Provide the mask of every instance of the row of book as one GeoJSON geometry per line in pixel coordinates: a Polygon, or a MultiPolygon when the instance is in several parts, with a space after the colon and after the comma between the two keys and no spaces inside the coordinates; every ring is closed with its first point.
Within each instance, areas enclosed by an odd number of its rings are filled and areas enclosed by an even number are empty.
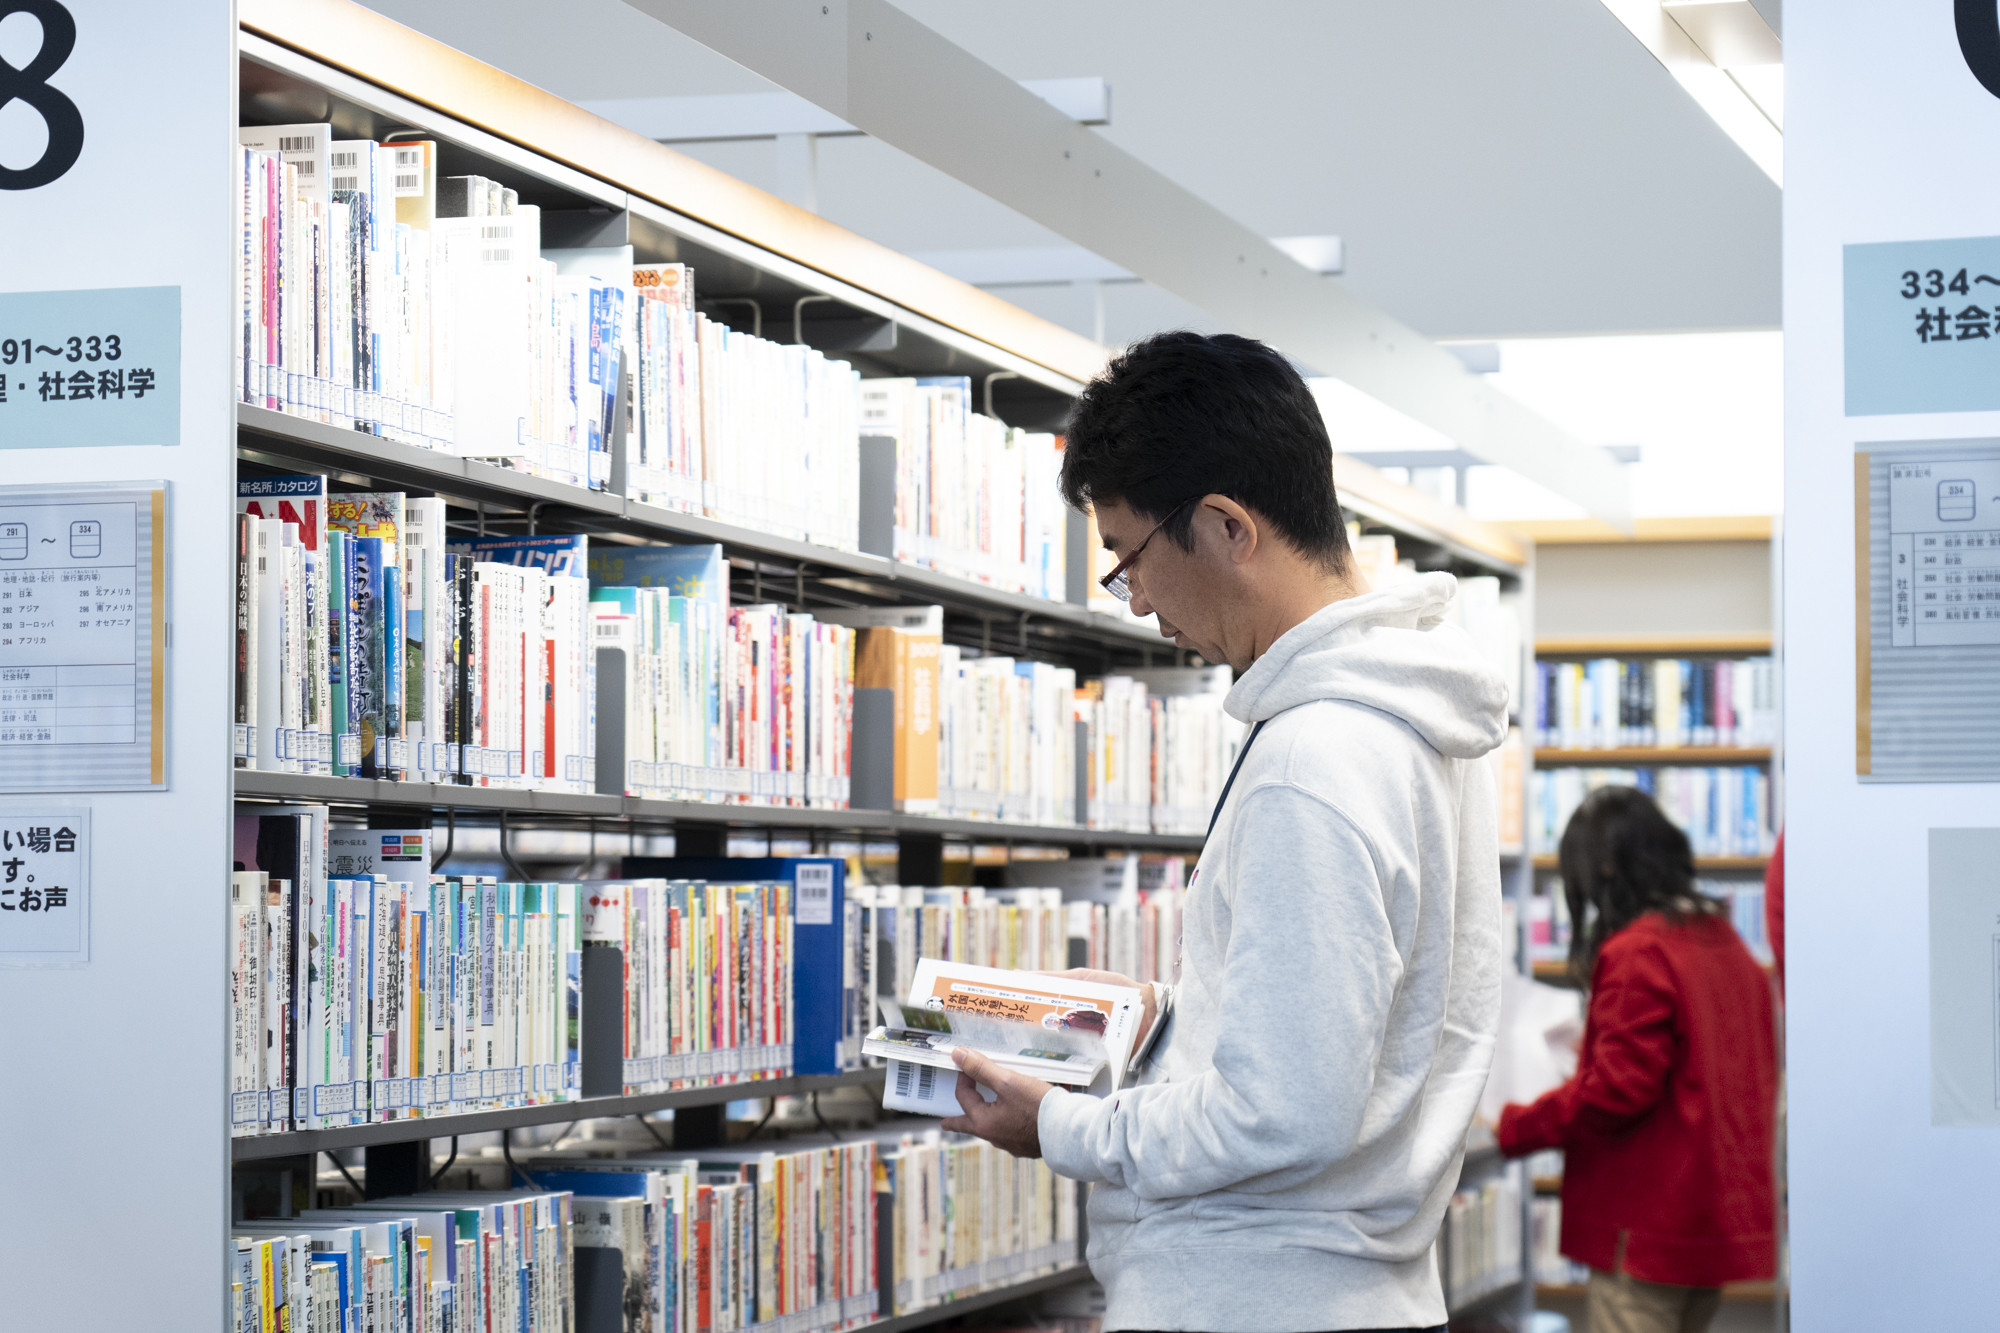
{"type": "Polygon", "coordinates": [[[943,817],[1068,826],[1076,823],[1076,675],[1073,669],[1001,656],[980,656],[949,644],[940,645],[938,667],[938,813],[943,817]]]}
{"type": "Polygon", "coordinates": [[[896,460],[893,547],[895,559],[1004,589],[1060,601],[1066,597],[1067,508],[1060,496],[1061,443],[1056,436],[1012,429],[974,410],[971,380],[964,377],[873,379],[861,384],[862,431],[896,440],[896,460]]]}
{"type": "Polygon", "coordinates": [[[437,1192],[355,1201],[347,1207],[305,1210],[286,1217],[239,1220],[232,1224],[229,1255],[229,1328],[235,1333],[483,1333],[501,1328],[533,1333],[583,1333],[577,1299],[585,1238],[570,1193],[533,1189],[486,1192],[437,1192]]]}
{"type": "Polygon", "coordinates": [[[249,127],[241,130],[238,389],[243,402],[600,490],[611,486],[614,453],[624,450],[629,498],[842,550],[858,550],[863,431],[896,441],[896,558],[1011,591],[1060,600],[1066,595],[1067,511],[1059,495],[1060,446],[1055,436],[1015,430],[974,410],[968,377],[862,380],[853,367],[808,347],[741,332],[697,309],[695,272],[683,263],[635,264],[630,249],[545,246],[541,210],[486,177],[439,177],[436,142],[336,140],[330,123],[249,127]]]}
{"type": "Polygon", "coordinates": [[[577,885],[500,884],[491,880],[431,877],[392,881],[385,876],[274,878],[264,871],[238,871],[230,879],[231,1130],[238,1135],[333,1127],[570,1100],[579,1095],[579,890],[577,885]]]}
{"type": "Polygon", "coordinates": [[[853,631],[772,605],[729,607],[726,566],[719,545],[591,548],[583,535],[447,539],[445,502],[396,492],[329,493],[324,475],[240,479],[236,611],[235,759],[243,769],[584,793],[598,791],[597,694],[599,653],[619,654],[626,794],[672,799],[842,807],[849,801],[853,631]]]}
{"type": "Polygon", "coordinates": [[[830,858],[709,861],[706,879],[642,879],[603,883],[505,883],[492,877],[431,874],[430,831],[333,826],[326,806],[288,806],[239,816],[230,891],[231,1127],[238,1136],[319,1129],[578,1100],[586,1092],[650,1092],[858,1068],[863,998],[854,960],[863,949],[861,914],[843,900],[844,865],[830,858]],[[622,1068],[585,1078],[586,1021],[613,1025],[622,1068]],[[586,982],[598,967],[610,967],[613,1003],[587,1013],[586,982]]]}
{"type": "Polygon", "coordinates": [[[1523,1206],[1524,1174],[1520,1162],[1514,1162],[1474,1183],[1462,1185],[1449,1200],[1437,1243],[1447,1306],[1455,1310],[1521,1280],[1523,1260],[1523,1206]]]}
{"type": "Polygon", "coordinates": [[[909,992],[918,959],[929,958],[997,968],[1044,972],[1079,967],[1117,972],[1139,982],[1177,980],[1183,891],[1177,883],[1126,894],[1101,895],[1097,901],[1060,887],[993,888],[948,886],[850,885],[847,894],[859,912],[855,926],[862,992],[871,997],[879,1021],[895,1021],[901,998],[909,992]]]}
{"type": "Polygon", "coordinates": [[[329,124],[258,127],[241,131],[238,380],[243,401],[323,423],[507,464],[572,484],[602,488],[610,476],[609,432],[620,388],[618,351],[629,323],[630,280],[622,271],[594,272],[589,256],[541,250],[539,209],[479,177],[437,178],[438,145],[432,141],[335,140],[329,124]]]}
{"type": "Polygon", "coordinates": [[[1078,1188],[1036,1159],[1016,1158],[977,1140],[943,1135],[933,1122],[890,1122],[854,1140],[800,1147],[748,1145],[615,1158],[554,1152],[515,1163],[526,1190],[420,1193],[233,1223],[231,1245],[231,1327],[243,1333],[478,1333],[503,1328],[538,1333],[834,1333],[917,1312],[1072,1264],[1078,1257],[1078,1188]]]}
{"type": "Polygon", "coordinates": [[[1561,1252],[1561,1199],[1555,1196],[1538,1196],[1530,1204],[1531,1249],[1534,1280],[1539,1285],[1562,1286],[1580,1286],[1590,1281],[1591,1271],[1588,1266],[1570,1258],[1561,1252]]]}
{"type": "Polygon", "coordinates": [[[1227,667],[1144,669],[1079,682],[1072,670],[1001,655],[982,655],[943,641],[943,613],[938,606],[823,612],[822,618],[855,628],[854,687],[887,690],[893,702],[893,779],[891,797],[895,810],[964,819],[1123,830],[1197,833],[1204,830],[1244,730],[1221,710],[1232,676],[1227,667]]]}
{"type": "MultiPolygon", "coordinates": [[[[1774,956],[1765,918],[1766,895],[1762,880],[1695,879],[1696,892],[1726,905],[1733,925],[1752,957],[1762,964],[1771,965],[1774,956]]],[[[1564,895],[1559,891],[1527,898],[1526,934],[1531,962],[1567,960],[1572,938],[1573,924],[1564,895]]],[[[1560,1174],[1559,1162],[1554,1174],[1560,1174]]]]}
{"type": "Polygon", "coordinates": [[[1768,747],[1776,742],[1778,723],[1775,666],[1770,656],[1739,659],[1595,659],[1587,661],[1537,661],[1534,697],[1535,723],[1539,746],[1564,749],[1657,746],[1768,747]]]}
{"type": "Polygon", "coordinates": [[[236,541],[234,728],[236,766],[242,769],[581,792],[595,790],[594,660],[589,652],[589,593],[582,538],[491,538],[447,545],[445,502],[396,492],[330,493],[323,474],[240,479],[236,541]]]}
{"type": "Polygon", "coordinates": [[[983,1142],[941,1132],[934,1121],[889,1121],[844,1141],[802,1148],[746,1146],[702,1149],[697,1159],[664,1152],[608,1159],[552,1154],[523,1165],[537,1184],[574,1190],[586,1229],[580,1230],[578,1303],[585,1333],[601,1329],[750,1330],[767,1333],[860,1327],[888,1315],[909,1315],[1076,1261],[1078,1188],[1035,1159],[1013,1157],[983,1142]],[[599,1322],[614,1290],[621,1292],[625,1323],[599,1322]],[[601,1257],[588,1252],[600,1235],[608,1240],[601,1257]]]}
{"type": "Polygon", "coordinates": [[[858,549],[861,382],[853,367],[802,344],[781,344],[713,320],[696,309],[694,269],[684,264],[631,265],[628,296],[635,318],[622,336],[634,392],[629,432],[627,494],[632,499],[842,550],[858,549]]]}
{"type": "Polygon", "coordinates": [[[845,808],[850,799],[855,630],[772,604],[729,607],[726,571],[719,546],[607,548],[591,553],[593,642],[599,667],[615,672],[622,715],[623,772],[614,779],[624,794],[641,798],[845,808]]]}
{"type": "Polygon", "coordinates": [[[1752,857],[1769,855],[1775,846],[1770,775],[1761,768],[1748,765],[1724,766],[1673,766],[1626,768],[1565,767],[1533,771],[1529,776],[1528,808],[1530,845],[1533,854],[1555,854],[1572,815],[1589,792],[1603,786],[1631,786],[1650,794],[1670,820],[1686,834],[1697,857],[1752,857]]]}

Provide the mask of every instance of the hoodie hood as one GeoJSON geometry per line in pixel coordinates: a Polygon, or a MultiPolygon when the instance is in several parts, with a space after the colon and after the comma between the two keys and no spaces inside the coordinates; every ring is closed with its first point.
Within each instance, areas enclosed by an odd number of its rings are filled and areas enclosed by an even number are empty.
{"type": "Polygon", "coordinates": [[[1432,572],[1389,589],[1335,602],[1285,633],[1235,683],[1224,702],[1227,713],[1243,722],[1261,722],[1302,703],[1332,699],[1361,704],[1393,715],[1411,726],[1438,752],[1450,758],[1474,759],[1496,748],[1507,736],[1507,686],[1462,630],[1442,621],[1455,590],[1455,579],[1448,573],[1432,572]]]}

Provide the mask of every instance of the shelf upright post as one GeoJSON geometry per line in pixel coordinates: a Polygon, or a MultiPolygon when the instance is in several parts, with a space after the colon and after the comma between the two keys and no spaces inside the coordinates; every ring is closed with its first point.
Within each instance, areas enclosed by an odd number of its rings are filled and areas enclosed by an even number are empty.
{"type": "MultiPolygon", "coordinates": [[[[38,6],[39,46],[22,49],[7,88],[26,124],[9,155],[0,251],[0,310],[7,338],[34,343],[33,364],[9,355],[0,424],[0,480],[9,487],[131,481],[164,496],[150,517],[153,567],[138,573],[155,637],[132,648],[151,687],[150,734],[161,738],[145,789],[107,790],[105,779],[52,754],[57,781],[28,771],[13,754],[0,770],[0,819],[63,807],[89,809],[84,960],[0,968],[0,1081],[11,1093],[0,1141],[0,1179],[13,1206],[0,1211],[0,1280],[7,1328],[59,1328],[76,1322],[78,1294],[103,1289],[104,1225],[98,1210],[24,1205],[64,1198],[116,1199],[120,1226],[149,1239],[119,1258],[119,1288],[144,1294],[147,1327],[215,1330],[225,1323],[230,1202],[228,953],[231,790],[231,552],[235,508],[234,355],[236,24],[230,0],[70,0],[38,6]],[[133,226],[135,200],[153,201],[142,226],[133,226]],[[146,1159],[144,1188],[132,1188],[136,1158],[146,1159]]],[[[40,665],[15,647],[0,646],[0,664],[40,665]]]]}
{"type": "MultiPolygon", "coordinates": [[[[1529,904],[1534,891],[1535,870],[1529,838],[1532,819],[1529,795],[1534,767],[1536,708],[1535,592],[1536,550],[1532,539],[1524,538],[1525,558],[1519,575],[1518,614],[1521,625],[1520,674],[1518,700],[1522,754],[1521,777],[1521,826],[1517,831],[1520,849],[1507,890],[1516,903],[1516,947],[1520,973],[1532,980],[1533,966],[1529,945],[1529,904]]],[[[1520,1283],[1515,1304],[1516,1328],[1525,1333],[1532,1328],[1537,1302],[1533,1238],[1534,1197],[1533,1178],[1523,1167],[1520,1207],[1520,1283]]]]}
{"type": "Polygon", "coordinates": [[[924,832],[903,831],[899,836],[898,871],[898,882],[905,885],[930,886],[939,885],[943,883],[943,835],[924,832]]]}

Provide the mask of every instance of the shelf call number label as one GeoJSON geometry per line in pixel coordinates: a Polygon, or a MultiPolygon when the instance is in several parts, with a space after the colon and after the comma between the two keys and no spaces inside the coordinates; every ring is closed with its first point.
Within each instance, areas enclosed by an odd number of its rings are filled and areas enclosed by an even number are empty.
{"type": "Polygon", "coordinates": [[[112,445],[175,445],[179,443],[180,288],[145,287],[0,294],[0,448],[90,447],[112,445]]]}
{"type": "Polygon", "coordinates": [[[2000,236],[1848,245],[1844,249],[1844,327],[1846,411],[1849,416],[2000,410],[2000,236]]]}

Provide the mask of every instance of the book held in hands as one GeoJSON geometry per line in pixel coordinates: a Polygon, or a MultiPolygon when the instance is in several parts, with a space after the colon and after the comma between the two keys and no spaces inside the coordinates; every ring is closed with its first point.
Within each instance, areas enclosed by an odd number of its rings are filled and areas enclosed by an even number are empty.
{"type": "Polygon", "coordinates": [[[888,1061],[883,1105],[889,1109],[928,1115],[959,1115],[953,1052],[959,1048],[974,1049],[1008,1070],[1080,1090],[1109,1091],[1121,1080],[1143,1006],[1139,988],[1091,982],[1053,974],[1004,970],[927,958],[920,961],[897,1024],[877,1027],[864,1043],[863,1054],[888,1061]]]}

